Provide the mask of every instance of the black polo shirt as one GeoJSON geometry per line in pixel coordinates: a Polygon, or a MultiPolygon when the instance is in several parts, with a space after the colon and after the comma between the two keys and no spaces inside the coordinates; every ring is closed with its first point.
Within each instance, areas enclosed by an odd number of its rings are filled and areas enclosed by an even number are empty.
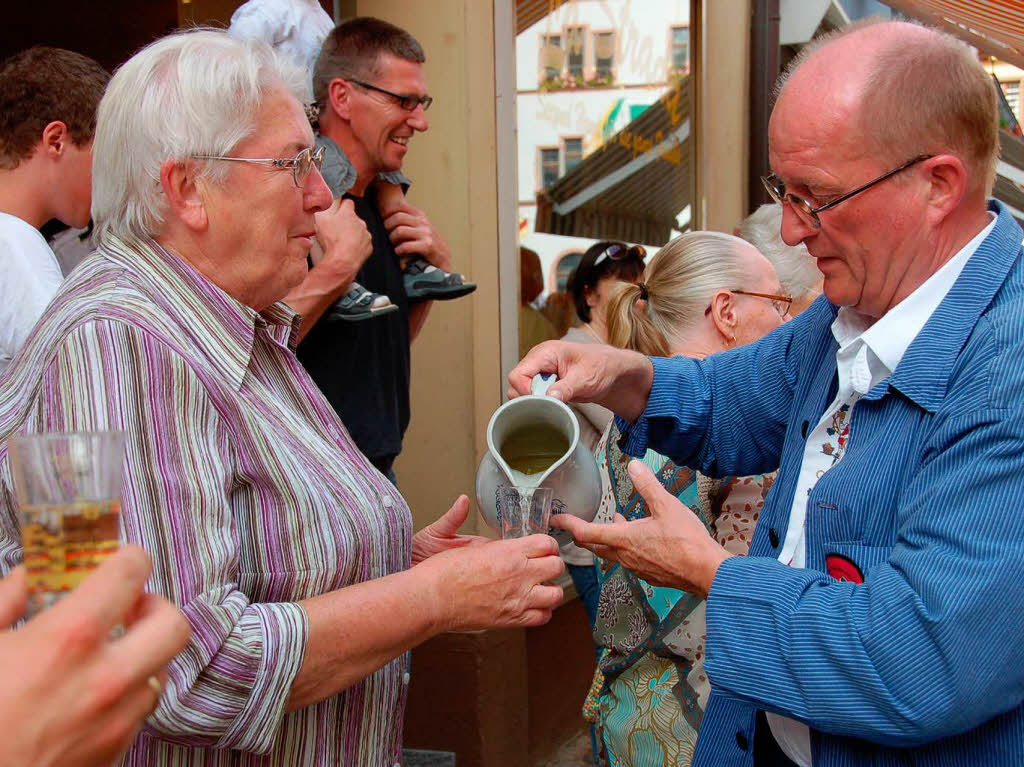
{"type": "Polygon", "coordinates": [[[384,316],[356,322],[332,319],[325,312],[298,347],[298,357],[340,417],[359,449],[381,470],[386,472],[401,450],[403,437],[410,419],[410,353],[409,306],[405,293],[399,261],[377,208],[375,188],[371,185],[362,197],[343,195],[353,200],[356,212],[365,223],[372,238],[373,253],[354,278],[369,291],[387,295],[400,309],[384,316]]]}

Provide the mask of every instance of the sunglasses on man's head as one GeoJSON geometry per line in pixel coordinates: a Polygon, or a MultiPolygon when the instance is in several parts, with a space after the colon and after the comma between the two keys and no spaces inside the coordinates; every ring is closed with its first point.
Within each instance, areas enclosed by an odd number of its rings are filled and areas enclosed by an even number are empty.
{"type": "Polygon", "coordinates": [[[621,243],[613,243],[606,248],[593,262],[593,266],[596,267],[606,260],[618,261],[630,258],[636,258],[642,261],[646,258],[646,250],[642,245],[627,246],[621,243]]]}

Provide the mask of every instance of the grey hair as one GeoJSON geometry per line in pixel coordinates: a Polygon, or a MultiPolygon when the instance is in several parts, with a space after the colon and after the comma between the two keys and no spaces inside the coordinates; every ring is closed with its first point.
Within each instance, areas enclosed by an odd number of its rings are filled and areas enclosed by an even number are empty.
{"type": "MultiPolygon", "coordinates": [[[[161,168],[167,160],[184,160],[194,155],[230,155],[236,145],[256,132],[256,119],[266,91],[283,88],[301,102],[309,101],[309,88],[306,75],[260,40],[241,40],[217,29],[195,28],[164,37],[143,48],[116,71],[99,105],[92,164],[93,170],[92,214],[98,243],[111,236],[126,240],[156,237],[163,225],[166,203],[160,181],[161,168]]],[[[225,163],[207,162],[200,175],[215,183],[223,181],[228,171],[225,163]]]]}
{"type": "Polygon", "coordinates": [[[776,203],[763,204],[739,224],[737,234],[756,248],[773,264],[784,291],[795,297],[800,297],[812,292],[821,292],[822,275],[803,243],[793,246],[786,244],[781,237],[782,207],[776,203]]]}

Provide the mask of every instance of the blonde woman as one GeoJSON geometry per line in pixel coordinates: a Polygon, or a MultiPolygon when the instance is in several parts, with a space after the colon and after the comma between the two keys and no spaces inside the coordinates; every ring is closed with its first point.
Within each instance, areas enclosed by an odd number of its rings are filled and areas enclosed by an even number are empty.
{"type": "MultiPolygon", "coordinates": [[[[595,764],[637,767],[690,764],[698,730],[710,689],[703,667],[704,601],[682,591],[652,586],[618,564],[600,561],[601,587],[594,637],[600,653],[599,667],[583,712],[597,726],[595,764]]],[[[678,237],[660,250],[646,268],[644,281],[636,285],[620,283],[611,288],[606,317],[609,344],[650,355],[702,357],[756,340],[788,320],[789,301],[770,262],[753,247],[737,237],[713,232],[692,232],[678,237]]],[[[771,483],[771,475],[711,480],[652,451],[642,459],[668,490],[692,509],[721,544],[734,554],[746,554],[761,505],[771,483]]],[[[597,449],[604,490],[596,521],[611,522],[616,513],[632,520],[648,515],[644,500],[634,489],[626,469],[628,458],[618,449],[618,432],[613,423],[607,428],[597,449]]]]}

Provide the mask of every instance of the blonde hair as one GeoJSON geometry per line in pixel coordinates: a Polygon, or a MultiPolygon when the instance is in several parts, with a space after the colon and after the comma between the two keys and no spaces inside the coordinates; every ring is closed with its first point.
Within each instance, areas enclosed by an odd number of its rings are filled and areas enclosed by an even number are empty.
{"type": "Polygon", "coordinates": [[[751,246],[740,238],[719,232],[698,231],[684,234],[674,239],[658,251],[645,269],[644,281],[638,284],[619,283],[612,287],[607,310],[607,334],[610,345],[640,352],[649,356],[667,356],[671,354],[670,339],[698,325],[716,290],[741,288],[749,274],[741,251],[751,246]]]}

